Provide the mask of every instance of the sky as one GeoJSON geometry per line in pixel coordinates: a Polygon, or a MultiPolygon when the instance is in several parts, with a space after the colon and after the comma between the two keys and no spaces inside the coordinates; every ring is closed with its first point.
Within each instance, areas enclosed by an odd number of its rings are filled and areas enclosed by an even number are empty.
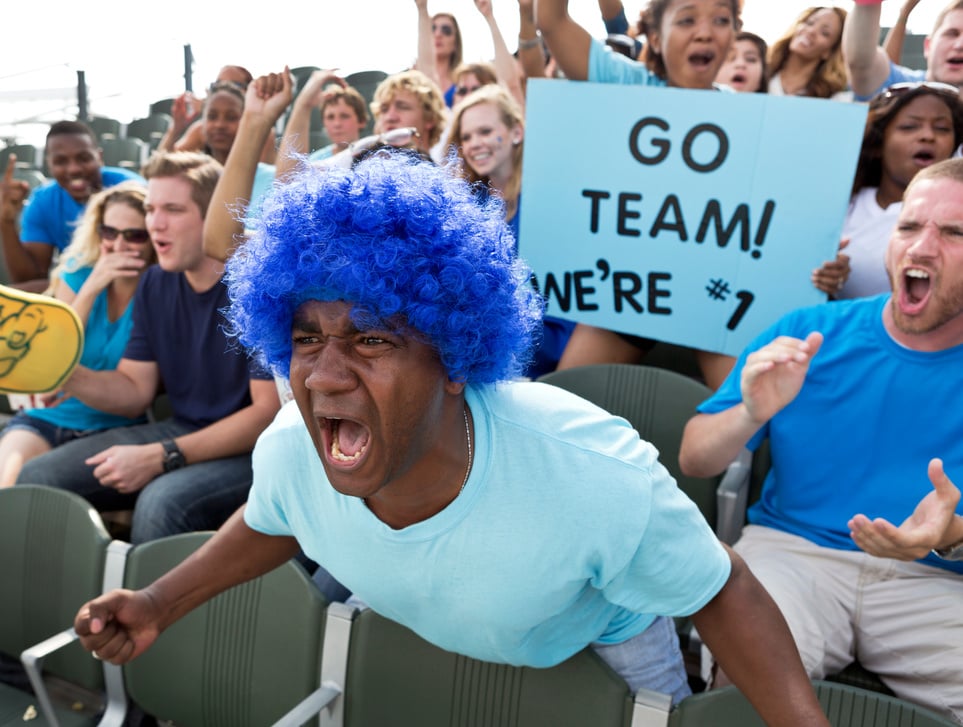
{"type": "MultiPolygon", "coordinates": [[[[89,90],[89,112],[128,121],[147,114],[150,102],[184,91],[184,45],[190,44],[194,59],[193,86],[203,90],[224,63],[243,65],[257,75],[290,67],[307,65],[339,69],[342,74],[370,68],[393,72],[411,66],[416,50],[416,9],[413,0],[316,0],[312,3],[277,0],[265,4],[239,3],[233,6],[196,0],[168,0],[154,8],[146,23],[144,12],[134,12],[130,3],[117,0],[94,0],[79,13],[75,2],[48,0],[42,3],[14,3],[5,15],[14,17],[10,27],[34,27],[34,33],[6,33],[0,47],[0,138],[41,145],[48,121],[76,116],[77,71],[83,71],[89,90]],[[42,27],[45,18],[57,19],[42,27]],[[17,20],[17,14],[34,17],[17,20]],[[76,23],[63,20],[75,16],[76,23]]],[[[743,26],[771,41],[779,37],[811,2],[795,0],[744,0],[743,26]]],[[[465,60],[490,59],[493,54],[489,30],[472,0],[429,0],[429,12],[451,12],[458,20],[464,36],[465,60]]],[[[510,49],[516,47],[518,27],[516,0],[492,0],[496,19],[510,49]]],[[[605,36],[596,0],[570,0],[570,14],[596,37],[605,36]]],[[[909,32],[927,33],[944,0],[923,0],[910,18],[909,32]]],[[[883,25],[891,24],[899,10],[900,0],[891,0],[883,5],[883,25]]],[[[623,0],[629,20],[635,19],[643,3],[623,0]]]]}

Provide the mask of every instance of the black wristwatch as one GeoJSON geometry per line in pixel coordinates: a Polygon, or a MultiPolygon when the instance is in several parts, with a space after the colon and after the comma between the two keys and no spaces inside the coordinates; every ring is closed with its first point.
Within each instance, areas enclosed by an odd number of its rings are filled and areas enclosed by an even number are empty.
{"type": "Polygon", "coordinates": [[[173,438],[162,442],[162,446],[164,450],[163,469],[165,473],[179,469],[187,465],[186,459],[173,438]]]}

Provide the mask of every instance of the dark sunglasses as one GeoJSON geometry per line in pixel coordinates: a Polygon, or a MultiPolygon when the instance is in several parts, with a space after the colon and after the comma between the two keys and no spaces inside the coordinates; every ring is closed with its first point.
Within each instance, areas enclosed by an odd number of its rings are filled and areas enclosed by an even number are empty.
{"type": "Polygon", "coordinates": [[[432,24],[432,32],[436,32],[440,31],[442,35],[450,37],[454,35],[454,27],[450,25],[444,24],[432,24]]]}
{"type": "Polygon", "coordinates": [[[881,100],[887,100],[899,97],[911,92],[922,89],[926,89],[955,100],[960,100],[960,89],[950,84],[932,81],[923,81],[919,82],[904,82],[893,84],[882,91],[877,98],[881,100]]]}
{"type": "Polygon", "coordinates": [[[471,87],[463,86],[457,86],[456,89],[455,94],[460,96],[469,94],[482,87],[480,86],[471,87]]]}
{"type": "Polygon", "coordinates": [[[126,242],[136,244],[142,244],[150,241],[150,236],[147,229],[137,228],[132,228],[120,230],[116,228],[106,225],[100,225],[99,229],[99,233],[102,239],[113,242],[119,235],[123,237],[126,242]]]}

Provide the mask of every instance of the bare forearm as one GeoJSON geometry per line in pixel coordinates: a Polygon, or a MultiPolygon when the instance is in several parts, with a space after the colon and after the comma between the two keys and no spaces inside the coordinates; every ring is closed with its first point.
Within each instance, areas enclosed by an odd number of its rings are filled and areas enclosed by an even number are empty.
{"type": "Polygon", "coordinates": [[[282,138],[276,166],[276,178],[282,179],[296,168],[297,162],[291,155],[302,155],[308,153],[309,144],[311,105],[303,99],[303,93],[295,101],[282,138]]]}
{"type": "Polygon", "coordinates": [[[725,673],[746,696],[768,726],[823,726],[828,725],[800,659],[789,628],[775,603],[738,555],[730,550],[732,572],[726,584],[710,603],[691,617],[700,635],[725,673]]]}
{"type": "Polygon", "coordinates": [[[536,4],[536,23],[552,54],[567,77],[573,80],[588,80],[588,58],[591,41],[591,37],[586,30],[576,23],[569,15],[567,0],[539,0],[536,4]]]}
{"type": "Polygon", "coordinates": [[[163,629],[195,608],[224,590],[262,575],[283,564],[298,552],[297,542],[292,538],[265,535],[248,527],[244,521],[242,506],[208,542],[176,568],[160,578],[145,589],[164,615],[163,629]]]}
{"type": "Polygon", "coordinates": [[[619,15],[619,13],[623,12],[623,5],[621,0],[599,0],[598,4],[603,20],[607,21],[612,19],[619,15]]]}
{"type": "Polygon", "coordinates": [[[900,64],[905,38],[906,26],[908,19],[908,12],[905,6],[901,9],[897,22],[892,27],[886,36],[883,47],[888,58],[894,63],[900,64]]]}
{"type": "Polygon", "coordinates": [[[16,224],[5,220],[0,226],[0,235],[2,239],[4,257],[11,282],[18,283],[45,277],[48,272],[21,242],[16,224]]]}
{"type": "Polygon", "coordinates": [[[432,22],[425,5],[419,4],[418,9],[418,18],[417,53],[416,68],[440,85],[434,52],[432,22]]]}
{"type": "Polygon", "coordinates": [[[937,547],[940,549],[946,549],[957,545],[963,542],[963,516],[955,515],[952,520],[943,537],[937,547]]]}
{"type": "Polygon", "coordinates": [[[874,91],[885,79],[888,72],[889,61],[884,50],[878,46],[880,27],[881,6],[877,4],[860,5],[855,5],[850,12],[844,27],[842,46],[850,81],[854,92],[859,95],[866,95],[874,91]]]}
{"type": "Polygon", "coordinates": [[[205,254],[225,262],[234,250],[238,239],[243,233],[243,224],[237,217],[237,205],[247,206],[250,200],[262,147],[272,127],[265,119],[243,116],[239,125],[237,135],[225,163],[224,170],[215,187],[204,223],[203,241],[205,254]]]}
{"type": "Polygon", "coordinates": [[[745,406],[741,403],[724,411],[714,414],[698,414],[687,423],[680,448],[679,459],[680,468],[686,475],[698,477],[712,477],[722,472],[741,452],[751,438],[759,429],[761,424],[754,422],[745,406]]]}
{"type": "Polygon", "coordinates": [[[505,41],[493,15],[486,18],[490,29],[494,51],[494,63],[497,76],[520,105],[524,106],[524,93],[522,89],[522,84],[517,65],[505,41]]]}
{"type": "Polygon", "coordinates": [[[266,402],[252,404],[199,430],[177,438],[177,443],[189,464],[234,456],[251,452],[258,437],[273,419],[278,409],[276,396],[273,404],[266,402]]]}
{"type": "Polygon", "coordinates": [[[63,387],[65,392],[92,407],[102,411],[131,418],[142,415],[149,405],[152,397],[145,394],[130,377],[117,370],[95,371],[79,365],[63,387]]]}

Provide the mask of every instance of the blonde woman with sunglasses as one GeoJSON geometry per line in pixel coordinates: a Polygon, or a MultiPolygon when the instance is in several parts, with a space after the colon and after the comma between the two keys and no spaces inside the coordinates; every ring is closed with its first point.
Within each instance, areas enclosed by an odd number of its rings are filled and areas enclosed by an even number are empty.
{"type": "MultiPolygon", "coordinates": [[[[85,344],[79,363],[94,369],[103,370],[115,368],[125,349],[133,321],[133,300],[141,275],[156,258],[146,226],[144,208],[145,188],[136,182],[127,182],[100,192],[91,197],[72,240],[51,275],[51,286],[46,293],[73,306],[85,327],[85,344]]],[[[133,424],[141,421],[97,411],[76,399],[69,398],[50,408],[30,408],[18,412],[6,426],[0,439],[0,488],[13,485],[24,463],[64,443],[104,429],[133,424]]]]}

